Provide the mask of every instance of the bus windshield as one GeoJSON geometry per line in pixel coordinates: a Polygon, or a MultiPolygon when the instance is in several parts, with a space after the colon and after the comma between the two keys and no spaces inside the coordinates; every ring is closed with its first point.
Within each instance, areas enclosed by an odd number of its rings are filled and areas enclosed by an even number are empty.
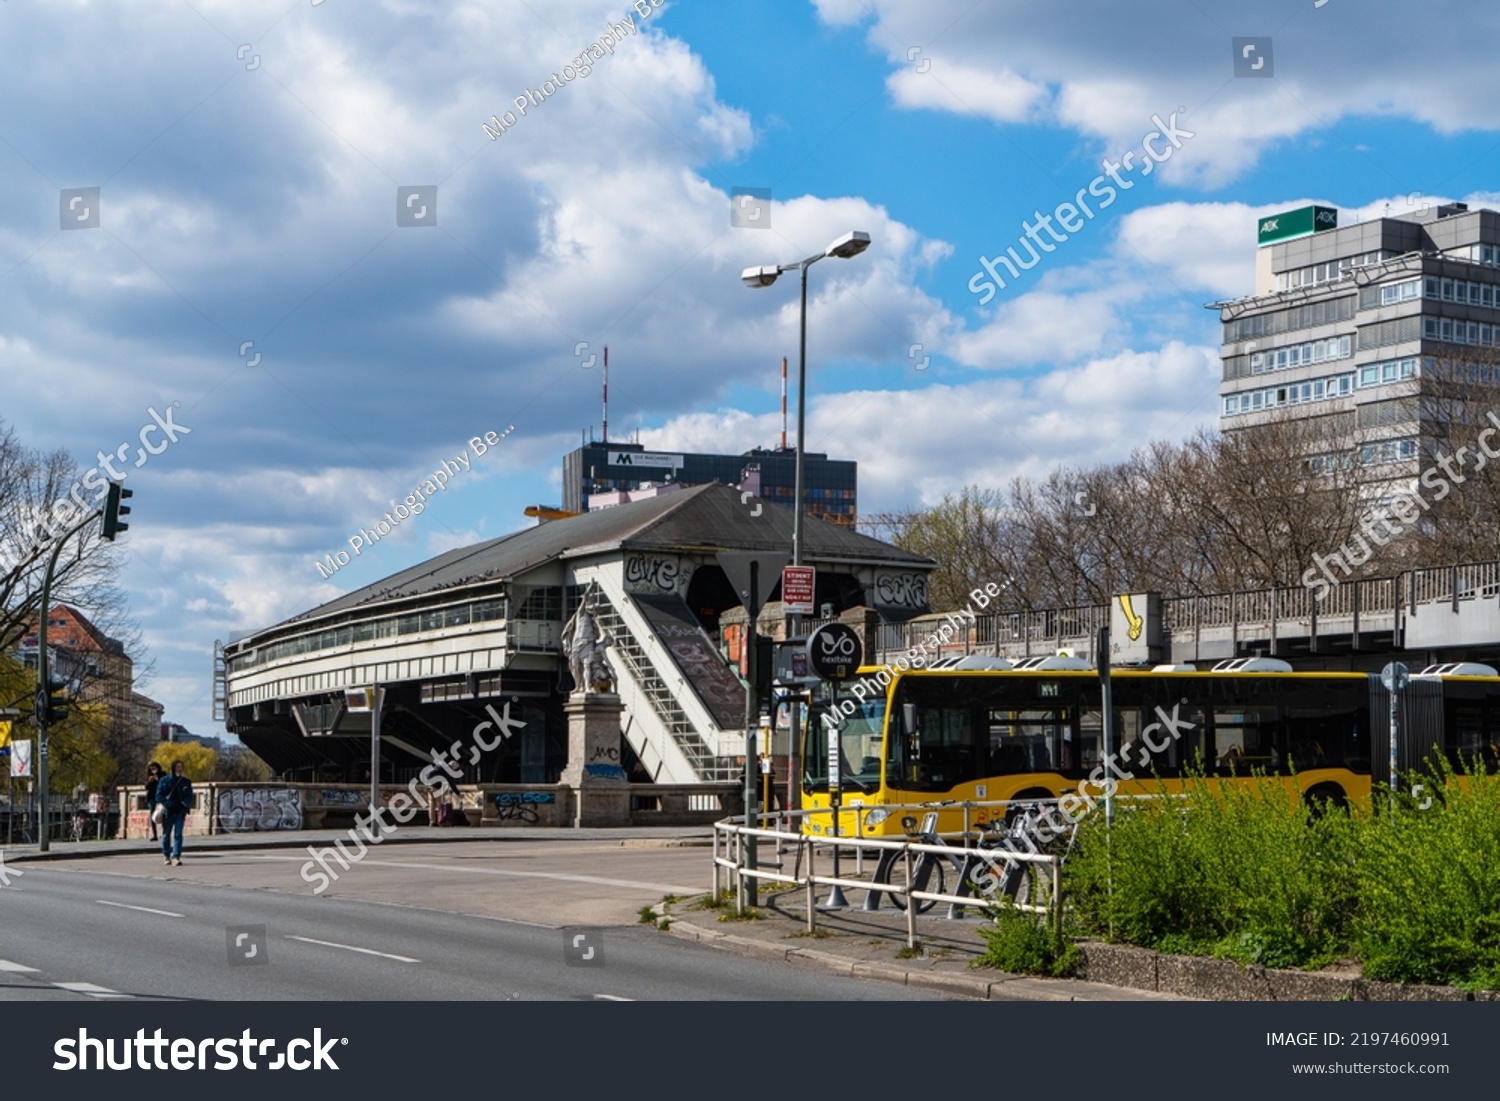
{"type": "Polygon", "coordinates": [[[835,728],[838,734],[841,788],[872,793],[879,788],[886,703],[883,696],[862,701],[851,715],[842,719],[826,704],[815,706],[804,742],[804,789],[810,791],[826,791],[828,787],[828,731],[835,728]]]}

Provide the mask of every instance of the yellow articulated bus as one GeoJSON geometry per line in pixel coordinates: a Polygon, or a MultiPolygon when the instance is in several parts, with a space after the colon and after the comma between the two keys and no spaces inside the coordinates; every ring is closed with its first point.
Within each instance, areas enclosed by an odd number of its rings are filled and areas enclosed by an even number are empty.
{"type": "MultiPolygon", "coordinates": [[[[1246,782],[1255,771],[1277,776],[1311,803],[1368,801],[1373,785],[1386,785],[1390,772],[1390,697],[1377,674],[1320,672],[1298,673],[1277,659],[1237,659],[1201,673],[1190,666],[1115,669],[1111,675],[1115,752],[1103,759],[1101,685],[1097,670],[1079,658],[1032,659],[1016,667],[989,658],[991,668],[907,671],[837,724],[842,794],[839,833],[902,837],[902,812],[883,809],[891,804],[1072,798],[1073,816],[1103,799],[1107,783],[1121,796],[1181,791],[1184,773],[1197,769],[1218,782],[1246,782]]],[[[1424,763],[1439,752],[1454,770],[1496,769],[1500,730],[1500,673],[1485,665],[1458,663],[1432,667],[1412,677],[1397,699],[1397,771],[1400,782],[1415,782],[1424,763]]],[[[803,806],[812,810],[829,808],[827,722],[810,723],[804,751],[803,806]]],[[[938,832],[959,834],[966,824],[961,806],[941,809],[938,832]]],[[[808,815],[804,828],[819,835],[831,832],[830,813],[808,815]]],[[[1005,814],[1005,807],[970,808],[970,827],[1005,814]]]]}

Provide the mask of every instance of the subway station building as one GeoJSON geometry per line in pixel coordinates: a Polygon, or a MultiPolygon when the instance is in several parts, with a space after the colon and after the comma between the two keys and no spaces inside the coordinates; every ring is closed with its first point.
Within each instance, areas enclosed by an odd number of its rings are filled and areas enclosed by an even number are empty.
{"type": "MultiPolygon", "coordinates": [[[[381,726],[381,781],[402,784],[486,718],[486,707],[505,708],[527,724],[492,752],[463,764],[462,783],[555,783],[567,763],[567,728],[562,704],[573,687],[561,643],[562,630],[586,591],[601,627],[613,638],[608,652],[624,709],[621,767],[635,779],[680,784],[734,780],[745,750],[745,686],[720,649],[718,617],[741,603],[716,556],[724,551],[790,554],[793,514],[722,484],[710,484],[549,522],[493,540],[450,551],[277,624],[241,636],[222,647],[226,727],[288,781],[361,782],[370,757],[371,715],[346,708],[345,690],[380,684],[387,691],[381,726]]],[[[805,562],[817,568],[815,603],[835,615],[860,607],[893,624],[926,612],[930,560],[834,524],[810,518],[804,526],[805,562]]],[[[768,599],[779,601],[779,575],[772,575],[768,599]]]]}

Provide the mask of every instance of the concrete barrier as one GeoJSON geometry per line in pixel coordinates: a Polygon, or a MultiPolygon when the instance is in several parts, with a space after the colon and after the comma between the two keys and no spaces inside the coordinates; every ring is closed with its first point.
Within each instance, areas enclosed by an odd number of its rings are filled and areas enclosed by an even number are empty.
{"type": "MultiPolygon", "coordinates": [[[[368,785],[329,783],[271,783],[195,782],[198,807],[185,821],[185,836],[207,836],[212,834],[349,828],[369,806],[368,785]]],[[[525,826],[567,826],[575,822],[576,792],[567,785],[515,784],[462,785],[455,790],[470,826],[510,829],[525,826]]],[[[672,785],[630,784],[630,826],[705,825],[743,811],[742,789],[737,783],[672,785]]],[[[149,824],[143,786],[130,786],[117,791],[124,838],[142,839],[148,836],[149,824]]],[[[379,793],[382,804],[409,790],[406,785],[382,784],[379,793]]],[[[428,814],[424,806],[410,825],[428,825],[428,814]]]]}

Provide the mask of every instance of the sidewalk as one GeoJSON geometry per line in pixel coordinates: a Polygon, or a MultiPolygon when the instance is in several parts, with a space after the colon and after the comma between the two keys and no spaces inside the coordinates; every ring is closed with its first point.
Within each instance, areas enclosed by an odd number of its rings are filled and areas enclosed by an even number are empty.
{"type": "MultiPolygon", "coordinates": [[[[582,828],[526,826],[508,827],[446,827],[410,826],[386,834],[382,844],[532,841],[616,841],[623,847],[709,847],[711,831],[709,826],[681,826],[582,828]]],[[[266,849],[302,848],[308,845],[327,846],[339,839],[349,840],[349,829],[248,832],[184,838],[184,853],[266,849]]],[[[46,860],[72,860],[160,851],[160,842],[130,839],[97,841],[52,841],[48,854],[39,853],[35,843],[0,847],[6,863],[46,860]]]]}
{"type": "Polygon", "coordinates": [[[916,919],[919,953],[906,959],[907,916],[887,903],[877,912],[861,911],[862,892],[852,890],[849,910],[817,912],[817,933],[808,934],[804,889],[789,890],[761,890],[760,920],[735,920],[733,903],[722,909],[693,908],[699,900],[665,905],[670,934],[753,955],[819,966],[837,973],[925,987],[975,999],[1005,1001],[1152,1001],[1187,1000],[1183,996],[1082,981],[1014,975],[972,965],[986,947],[977,930],[984,920],[978,915],[948,921],[942,904],[916,919]]]}

